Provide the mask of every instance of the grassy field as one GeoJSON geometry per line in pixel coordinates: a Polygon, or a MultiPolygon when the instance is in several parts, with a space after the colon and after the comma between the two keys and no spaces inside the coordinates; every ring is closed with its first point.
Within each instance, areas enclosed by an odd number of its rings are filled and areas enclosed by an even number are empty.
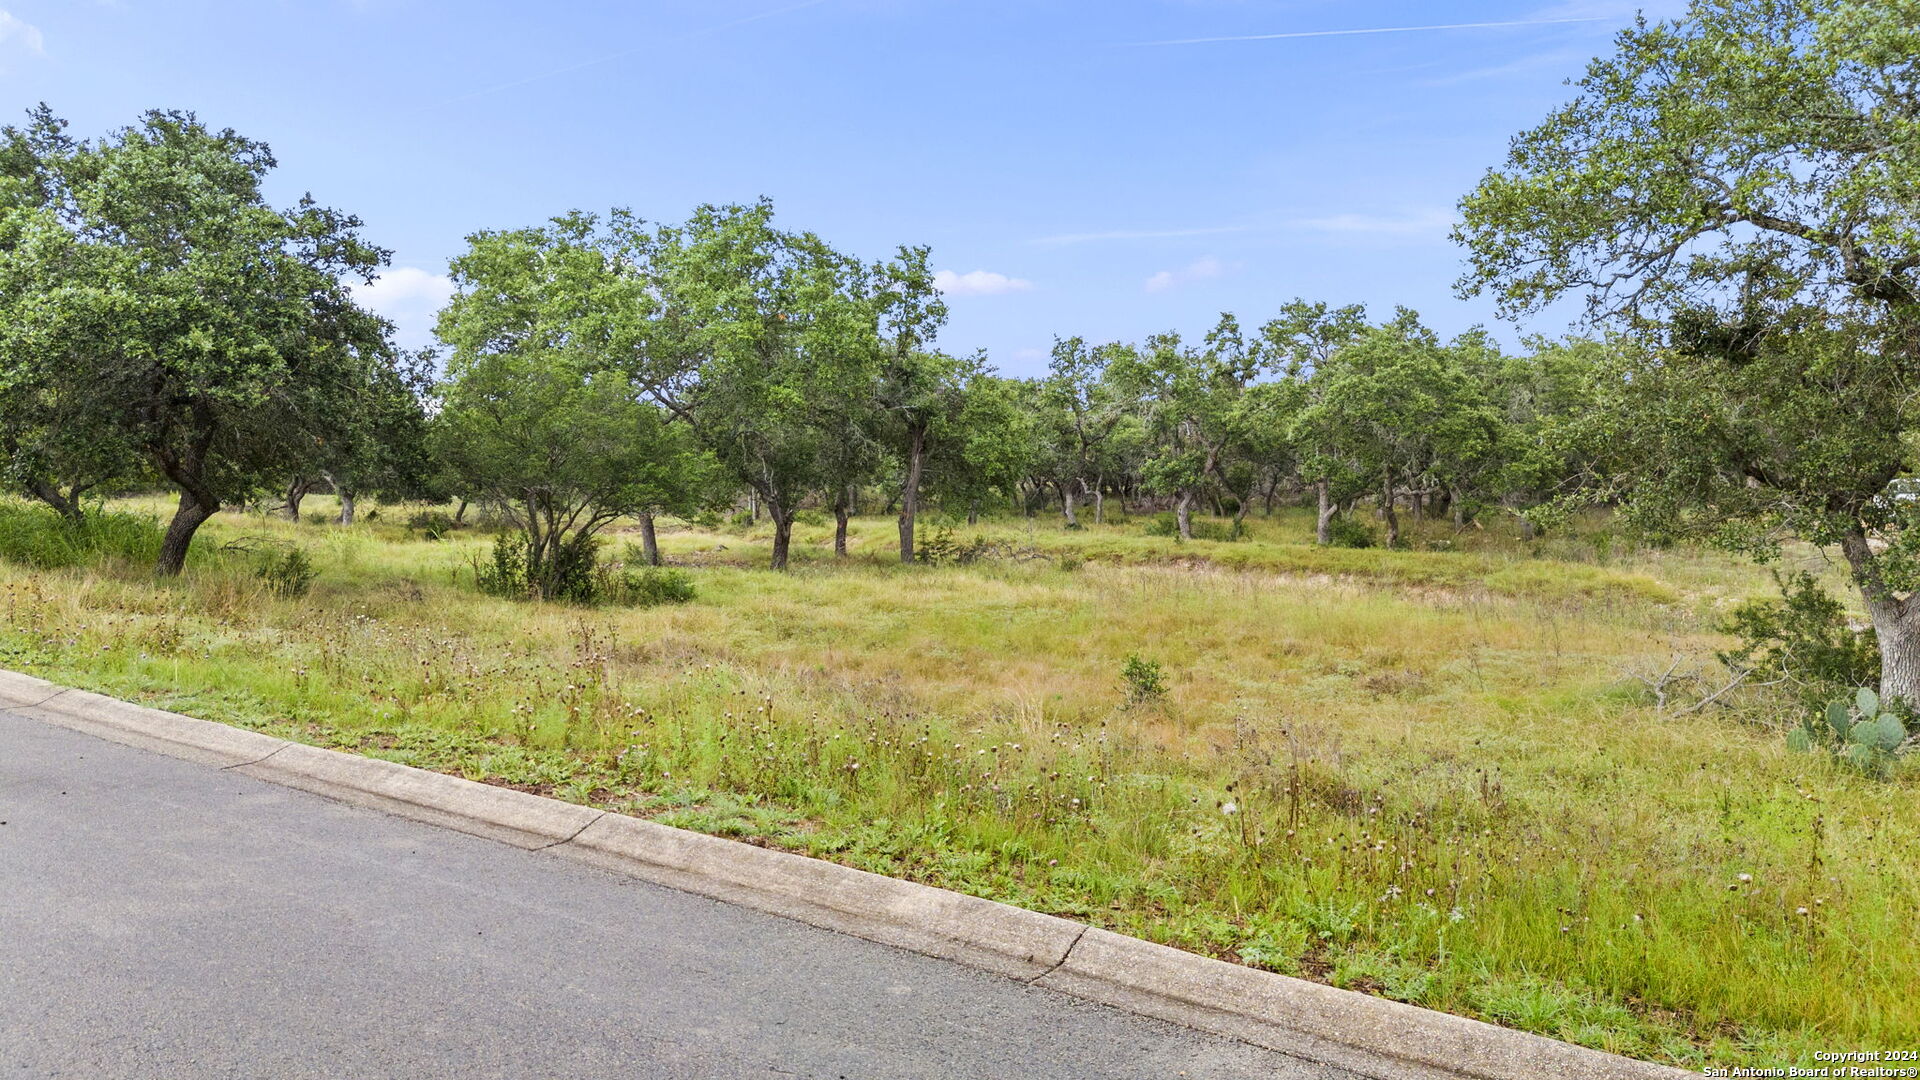
{"type": "Polygon", "coordinates": [[[1317,549],[1302,514],[1253,521],[1249,540],[1181,543],[1145,533],[1146,518],[1068,532],[1049,519],[953,526],[954,539],[985,538],[996,557],[964,567],[891,564],[892,520],[856,519],[852,559],[836,564],[826,525],[800,526],[792,574],[765,572],[769,530],[668,528],[661,545],[700,590],[692,604],[639,609],[585,609],[504,601],[477,592],[471,567],[490,539],[472,530],[438,542],[410,534],[392,507],[350,529],[226,513],[207,526],[185,579],[157,585],[134,564],[39,570],[0,562],[0,666],[289,737],[553,795],[994,898],[1213,955],[1673,1064],[1811,1064],[1813,1050],[1920,1046],[1920,817],[1911,770],[1880,781],[1785,747],[1779,726],[1796,719],[1760,700],[1683,715],[1657,711],[1633,672],[1711,670],[1717,614],[1770,588],[1764,571],[1708,553],[1623,551],[1600,527],[1527,545],[1502,531],[1416,527],[1416,551],[1317,549]],[[219,549],[246,536],[300,544],[321,572],[307,597],[276,598],[253,572],[258,555],[219,549]],[[1160,666],[1165,694],[1132,701],[1120,673],[1131,656],[1160,666]]]}

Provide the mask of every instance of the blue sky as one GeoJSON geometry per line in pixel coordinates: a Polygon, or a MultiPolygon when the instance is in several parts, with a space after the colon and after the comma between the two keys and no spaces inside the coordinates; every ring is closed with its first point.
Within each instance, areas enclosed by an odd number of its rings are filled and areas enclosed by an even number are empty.
{"type": "MultiPolygon", "coordinates": [[[[446,289],[445,266],[472,230],[527,225],[572,208],[626,206],[651,219],[678,219],[696,204],[772,197],[786,226],[814,229],[842,248],[872,259],[903,243],[932,244],[953,312],[941,344],[953,351],[981,349],[1012,375],[1039,371],[1054,334],[1130,340],[1167,328],[1198,336],[1226,309],[1254,324],[1291,297],[1414,307],[1447,334],[1494,320],[1490,304],[1453,298],[1461,257],[1446,238],[1455,203],[1519,132],[1568,95],[1564,83],[1643,7],[1652,16],[1676,15],[1681,0],[752,0],[510,3],[439,0],[0,0],[0,85],[11,116],[43,99],[87,135],[129,122],[145,107],[187,108],[274,146],[281,202],[305,192],[365,218],[371,238],[394,250],[394,269],[366,295],[418,346],[446,289]]],[[[1575,307],[1499,334],[1564,331],[1575,307]]]]}

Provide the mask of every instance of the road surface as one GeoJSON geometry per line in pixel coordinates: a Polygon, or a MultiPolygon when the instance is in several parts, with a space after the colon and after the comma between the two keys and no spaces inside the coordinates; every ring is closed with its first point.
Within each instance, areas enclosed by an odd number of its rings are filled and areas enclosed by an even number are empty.
{"type": "Polygon", "coordinates": [[[102,740],[0,711],[0,1077],[152,1078],[669,1078],[1232,1078],[1354,1080],[1350,1074],[801,924],[620,877],[578,863],[424,825],[102,740]]]}

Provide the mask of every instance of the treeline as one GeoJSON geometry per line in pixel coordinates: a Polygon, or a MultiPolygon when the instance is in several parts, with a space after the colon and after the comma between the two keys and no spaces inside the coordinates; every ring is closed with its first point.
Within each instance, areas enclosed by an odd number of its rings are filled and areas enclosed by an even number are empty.
{"type": "Polygon", "coordinates": [[[1,449],[9,485],[76,520],[99,493],[167,484],[180,494],[159,558],[160,573],[178,573],[197,527],[221,507],[274,498],[296,518],[305,492],[332,489],[348,522],[359,495],[482,502],[518,528],[527,587],[553,597],[592,565],[597,531],[617,518],[638,517],[648,558],[658,560],[652,520],[748,503],[773,523],[772,566],[786,566],[796,512],[807,506],[834,513],[840,554],[851,514],[880,508],[899,517],[899,558],[915,559],[918,511],[929,498],[955,513],[1056,507],[1068,526],[1104,519],[1107,499],[1170,509],[1185,539],[1199,510],[1232,519],[1299,499],[1317,504],[1320,543],[1365,541],[1356,504],[1384,516],[1387,544],[1398,543],[1401,513],[1450,516],[1457,525],[1538,505],[1586,471],[1568,424],[1592,406],[1599,347],[1538,342],[1510,356],[1479,330],[1445,342],[1406,310],[1375,324],[1362,309],[1294,301],[1251,330],[1229,314],[1198,340],[1167,332],[1136,343],[1058,339],[1044,377],[1003,378],[980,355],[954,356],[937,348],[947,314],[922,247],[870,264],[838,251],[817,235],[778,227],[770,203],[702,207],[683,223],[652,224],[627,213],[565,215],[541,227],[475,234],[450,269],[458,291],[437,322],[441,350],[410,356],[351,292],[387,262],[353,218],[310,201],[275,210],[260,191],[274,160],[265,146],[180,113],[157,113],[96,141],[75,140],[44,106],[6,134],[0,157],[1,449]]]}

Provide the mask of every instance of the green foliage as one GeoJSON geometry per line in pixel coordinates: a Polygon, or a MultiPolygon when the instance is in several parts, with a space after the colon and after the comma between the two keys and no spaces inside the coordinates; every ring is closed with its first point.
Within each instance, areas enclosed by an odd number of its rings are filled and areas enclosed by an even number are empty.
{"type": "Polygon", "coordinates": [[[283,548],[269,548],[256,572],[256,576],[263,580],[274,595],[283,598],[297,598],[307,595],[319,572],[303,548],[296,546],[287,546],[283,548]]]}
{"type": "Polygon", "coordinates": [[[1739,639],[1737,647],[1716,654],[1732,670],[1749,673],[1756,683],[1786,682],[1812,707],[1852,687],[1879,684],[1880,660],[1872,628],[1855,628],[1843,606],[1820,586],[1812,574],[1773,575],[1780,594],[1779,598],[1749,601],[1732,610],[1719,629],[1739,639]]]}
{"type": "Polygon", "coordinates": [[[1372,526],[1350,514],[1336,516],[1328,524],[1328,541],[1331,546],[1360,549],[1375,547],[1379,542],[1378,533],[1372,526]]]}
{"type": "Polygon", "coordinates": [[[496,536],[489,559],[473,561],[476,586],[487,594],[510,599],[544,599],[585,606],[604,604],[645,607],[689,602],[697,593],[691,576],[684,571],[660,567],[637,567],[598,561],[596,543],[566,544],[546,566],[547,579],[540,578],[529,556],[529,540],[521,533],[504,533],[496,536]]]}
{"type": "MultiPolygon", "coordinates": [[[[1221,522],[1212,520],[1192,518],[1189,526],[1192,539],[1227,542],[1246,539],[1246,533],[1237,522],[1221,522]]],[[[1142,531],[1148,536],[1177,537],[1179,533],[1177,517],[1173,512],[1161,512],[1148,519],[1142,531]]]]}
{"type": "Polygon", "coordinates": [[[445,538],[454,532],[458,526],[451,515],[439,510],[425,510],[414,513],[408,517],[406,524],[408,530],[419,534],[429,540],[437,541],[445,538]]]}
{"type": "Polygon", "coordinates": [[[87,565],[104,559],[146,563],[156,557],[162,534],[152,519],[119,512],[98,511],[76,520],[63,517],[50,508],[0,500],[0,560],[41,569],[87,565]]]}
{"type": "Polygon", "coordinates": [[[1135,705],[1158,701],[1164,697],[1168,689],[1162,665],[1157,661],[1143,658],[1136,654],[1129,654],[1122,665],[1121,680],[1128,704],[1135,705]]]}
{"type": "Polygon", "coordinates": [[[659,567],[646,567],[638,569],[626,569],[620,574],[618,592],[613,602],[632,606],[647,607],[669,604],[683,604],[695,599],[697,592],[692,576],[684,570],[659,567]]]}
{"type": "Polygon", "coordinates": [[[1920,419],[1920,231],[1908,194],[1920,188],[1920,157],[1913,154],[1914,57],[1920,49],[1920,5],[1911,0],[1694,0],[1683,19],[1634,25],[1575,83],[1575,98],[1511,142],[1508,158],[1465,199],[1458,237],[1473,262],[1462,288],[1493,293],[1508,314],[1529,314],[1571,292],[1624,332],[1600,373],[1600,399],[1576,427],[1609,482],[1589,489],[1589,498],[1617,505],[1649,537],[1707,539],[1733,550],[1770,558],[1788,538],[1840,546],[1888,656],[1888,695],[1920,702],[1910,672],[1920,668],[1920,530],[1914,507],[1889,491],[1912,464],[1911,437],[1920,419]]]}
{"type": "Polygon", "coordinates": [[[384,321],[357,305],[350,284],[378,272],[388,254],[361,239],[359,220],[304,199],[286,210],[268,204],[264,185],[276,162],[265,144],[204,125],[192,113],[149,111],[136,124],[92,141],[79,141],[43,106],[0,134],[0,446],[9,480],[72,516],[76,494],[114,479],[141,474],[166,481],[182,497],[155,561],[159,573],[178,574],[195,530],[224,504],[238,503],[310,465],[316,448],[350,441],[371,400],[390,390],[415,411],[384,321]]]}
{"type": "Polygon", "coordinates": [[[486,594],[509,599],[526,599],[530,594],[527,571],[527,557],[528,541],[523,535],[502,533],[494,538],[490,558],[483,560],[476,557],[473,564],[477,587],[486,594]]]}
{"type": "Polygon", "coordinates": [[[993,550],[993,544],[982,536],[977,535],[964,542],[956,539],[952,526],[942,524],[936,526],[931,533],[920,541],[916,555],[918,561],[933,566],[970,564],[987,557],[993,550]]]}

